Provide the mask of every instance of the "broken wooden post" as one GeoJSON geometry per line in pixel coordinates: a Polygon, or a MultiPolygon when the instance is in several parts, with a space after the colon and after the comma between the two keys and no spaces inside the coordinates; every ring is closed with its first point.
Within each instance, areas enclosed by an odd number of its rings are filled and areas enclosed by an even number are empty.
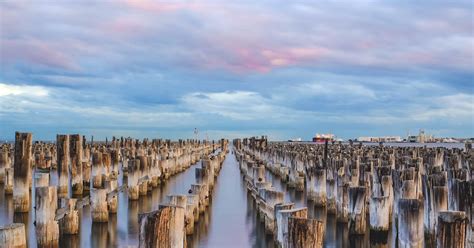
{"type": "Polygon", "coordinates": [[[78,234],[79,232],[79,217],[78,210],[76,210],[76,207],[77,199],[71,198],[62,198],[61,201],[61,208],[63,208],[67,210],[67,212],[64,216],[59,222],[60,228],[61,233],[66,234],[78,234]]]}
{"type": "Polygon", "coordinates": [[[0,229],[0,243],[1,247],[10,248],[25,248],[27,247],[26,238],[25,225],[22,223],[14,223],[5,226],[1,226],[0,229]]]}
{"type": "Polygon", "coordinates": [[[97,151],[93,153],[92,160],[92,184],[93,188],[102,188],[103,183],[102,182],[102,153],[97,151]]]}
{"type": "Polygon", "coordinates": [[[82,172],[83,166],[82,162],[83,156],[83,149],[82,138],[79,134],[70,135],[70,145],[71,167],[71,187],[73,195],[83,195],[83,170],[82,172]]]}
{"type": "Polygon", "coordinates": [[[13,175],[14,179],[13,185],[14,185],[13,197],[14,211],[19,213],[28,212],[30,204],[30,190],[29,192],[31,176],[32,158],[32,133],[22,133],[16,132],[15,135],[14,167],[14,171],[13,175]]]}
{"type": "Polygon", "coordinates": [[[350,215],[349,224],[349,232],[352,234],[365,234],[366,230],[366,187],[362,186],[356,187],[349,187],[349,217],[350,215]]]}
{"type": "Polygon", "coordinates": [[[69,135],[57,135],[57,162],[58,184],[58,198],[68,198],[69,171],[69,161],[70,157],[69,142],[69,135]]]}
{"type": "Polygon", "coordinates": [[[441,248],[446,247],[458,248],[462,248],[466,247],[466,229],[468,225],[468,219],[464,211],[440,211],[438,218],[436,239],[437,241],[437,247],[441,248]]]}
{"type": "Polygon", "coordinates": [[[288,231],[289,241],[288,248],[323,248],[324,232],[324,223],[316,219],[311,219],[294,217],[290,217],[288,221],[288,231]]]}
{"type": "Polygon", "coordinates": [[[140,228],[139,235],[139,248],[151,248],[162,247],[179,248],[186,247],[186,238],[184,225],[185,215],[185,209],[174,205],[160,205],[158,210],[147,213],[139,214],[139,224],[140,228]]]}
{"type": "Polygon", "coordinates": [[[279,208],[276,212],[275,218],[276,222],[276,240],[278,245],[284,248],[288,247],[289,241],[289,236],[288,232],[289,228],[288,222],[290,217],[307,218],[308,213],[307,208],[302,208],[292,209],[293,205],[289,205],[284,207],[285,206],[277,207],[279,208]],[[290,209],[284,209],[288,207],[290,209]]]}
{"type": "Polygon", "coordinates": [[[108,222],[109,212],[108,214],[107,195],[107,190],[105,189],[98,189],[92,188],[91,191],[90,202],[91,200],[91,211],[92,221],[95,222],[108,222]]]}
{"type": "Polygon", "coordinates": [[[403,198],[398,201],[399,208],[398,221],[398,239],[399,247],[423,247],[424,242],[423,217],[423,203],[416,199],[405,199],[403,198]]]}
{"type": "Polygon", "coordinates": [[[35,217],[36,215],[35,226],[38,247],[57,247],[59,240],[59,227],[57,222],[55,219],[58,199],[57,198],[57,191],[56,187],[52,186],[46,187],[39,187],[35,189],[35,217]]]}

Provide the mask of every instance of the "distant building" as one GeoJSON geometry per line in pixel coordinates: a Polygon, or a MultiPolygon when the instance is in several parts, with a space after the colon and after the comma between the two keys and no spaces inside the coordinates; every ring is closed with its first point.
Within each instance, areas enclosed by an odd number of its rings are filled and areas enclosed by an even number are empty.
{"type": "Polygon", "coordinates": [[[402,140],[400,136],[383,136],[381,137],[359,137],[358,136],[357,141],[362,142],[383,142],[387,143],[394,142],[401,142],[402,140]]]}

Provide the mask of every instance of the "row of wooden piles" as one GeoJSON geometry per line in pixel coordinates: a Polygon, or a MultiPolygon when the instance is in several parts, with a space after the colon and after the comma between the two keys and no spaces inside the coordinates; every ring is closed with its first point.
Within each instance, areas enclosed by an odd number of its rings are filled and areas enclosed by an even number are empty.
{"type": "MultiPolygon", "coordinates": [[[[38,247],[57,247],[60,235],[66,234],[76,235],[79,231],[79,210],[85,205],[91,205],[92,222],[108,222],[109,215],[117,213],[119,191],[125,191],[128,195],[128,199],[134,201],[150,192],[161,183],[165,182],[169,177],[185,170],[197,162],[203,157],[205,158],[221,145],[216,142],[211,142],[192,140],[180,140],[176,142],[158,139],[142,141],[130,138],[114,139],[110,142],[93,142],[87,143],[85,137],[78,134],[68,135],[57,135],[56,143],[32,142],[32,134],[16,132],[14,146],[8,143],[2,144],[0,154],[0,183],[4,184],[5,194],[13,194],[14,213],[25,213],[30,211],[30,192],[33,188],[35,195],[35,228],[38,247]],[[52,185],[51,176],[57,172],[57,185],[52,185]],[[119,186],[117,181],[121,175],[123,184],[119,186]]],[[[0,227],[0,243],[8,247],[26,247],[25,228],[20,222],[0,227]]]]}
{"type": "Polygon", "coordinates": [[[186,235],[192,235],[196,224],[209,206],[217,177],[221,169],[228,150],[227,140],[221,140],[221,148],[208,158],[203,159],[200,168],[195,168],[195,173],[196,183],[191,185],[187,195],[168,195],[168,204],[159,205],[159,209],[148,213],[140,214],[139,219],[140,232],[139,237],[139,247],[145,248],[166,247],[180,248],[187,247],[186,240],[186,235]]]}
{"type": "Polygon", "coordinates": [[[338,222],[348,223],[350,235],[365,235],[367,231],[376,236],[385,237],[389,231],[396,231],[396,246],[401,247],[474,247],[474,152],[469,144],[463,149],[432,148],[422,147],[399,147],[367,146],[348,144],[319,145],[303,143],[269,142],[264,137],[239,140],[234,140],[234,144],[245,163],[240,166],[250,174],[257,170],[260,176],[266,169],[287,183],[288,187],[306,193],[306,198],[317,206],[326,208],[328,214],[335,214],[338,222]]]}
{"type": "Polygon", "coordinates": [[[235,153],[247,190],[251,195],[257,206],[257,215],[260,222],[264,224],[266,233],[273,235],[275,242],[278,247],[287,247],[291,248],[304,247],[313,248],[322,247],[325,228],[324,223],[316,219],[308,218],[308,210],[306,207],[300,208],[296,208],[294,203],[284,202],[284,192],[278,190],[273,187],[271,182],[266,181],[265,173],[266,169],[264,165],[255,159],[255,157],[240,146],[238,142],[234,141],[235,153]]]}

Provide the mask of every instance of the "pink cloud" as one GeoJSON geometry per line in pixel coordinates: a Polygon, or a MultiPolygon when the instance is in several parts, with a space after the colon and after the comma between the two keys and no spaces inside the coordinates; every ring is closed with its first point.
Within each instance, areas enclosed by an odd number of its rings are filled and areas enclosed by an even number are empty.
{"type": "Polygon", "coordinates": [[[123,2],[129,7],[141,10],[153,12],[163,12],[174,11],[182,9],[194,9],[194,10],[199,8],[199,5],[192,3],[177,3],[163,2],[148,0],[124,0],[123,2]]]}
{"type": "Polygon", "coordinates": [[[52,43],[48,43],[40,40],[2,40],[1,43],[2,48],[1,51],[1,58],[8,63],[28,62],[49,67],[54,67],[68,70],[75,71],[80,69],[79,65],[69,56],[65,53],[61,51],[60,47],[56,46],[52,43]]]}

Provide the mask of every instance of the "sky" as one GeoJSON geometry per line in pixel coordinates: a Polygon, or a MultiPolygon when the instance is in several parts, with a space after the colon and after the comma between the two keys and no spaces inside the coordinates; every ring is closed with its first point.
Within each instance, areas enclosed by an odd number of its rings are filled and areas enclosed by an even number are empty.
{"type": "Polygon", "coordinates": [[[117,0],[111,1],[4,1],[0,1],[0,139],[13,139],[15,130],[33,132],[34,139],[54,140],[57,133],[77,133],[94,136],[98,139],[114,136],[178,138],[194,138],[193,130],[197,128],[199,138],[230,138],[266,135],[274,141],[300,137],[307,141],[317,133],[332,133],[344,139],[373,136],[417,134],[420,129],[439,137],[474,137],[474,8],[471,0],[443,1],[375,1],[363,0],[341,1],[222,1],[218,0],[186,1],[117,0]]]}

